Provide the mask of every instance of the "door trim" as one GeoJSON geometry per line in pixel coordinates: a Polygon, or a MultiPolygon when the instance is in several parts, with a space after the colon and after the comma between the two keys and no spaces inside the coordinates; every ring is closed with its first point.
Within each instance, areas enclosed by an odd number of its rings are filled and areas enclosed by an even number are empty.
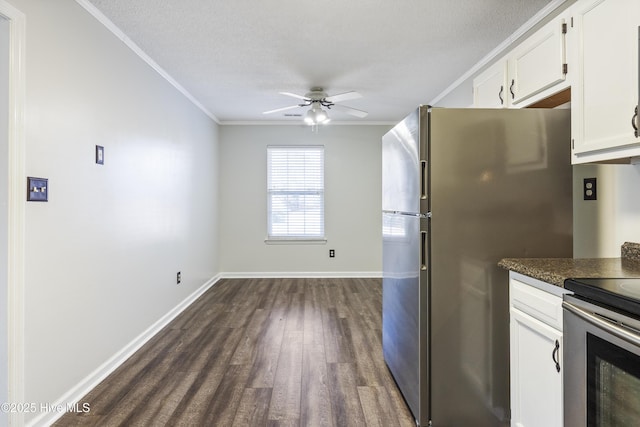
{"type": "MultiPolygon", "coordinates": [[[[25,212],[24,189],[26,184],[25,171],[25,128],[24,124],[25,98],[25,61],[26,19],[24,14],[4,0],[0,0],[0,15],[9,20],[9,91],[8,162],[9,185],[8,192],[8,275],[7,279],[8,289],[7,301],[8,307],[8,366],[9,401],[13,403],[24,403],[24,293],[25,271],[25,212]]],[[[10,413],[9,425],[24,425],[24,416],[20,413],[10,413]]]]}

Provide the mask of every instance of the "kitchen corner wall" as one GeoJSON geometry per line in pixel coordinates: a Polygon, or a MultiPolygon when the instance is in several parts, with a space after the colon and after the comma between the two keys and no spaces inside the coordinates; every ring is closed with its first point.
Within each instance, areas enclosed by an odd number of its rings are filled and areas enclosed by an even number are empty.
{"type": "MultiPolygon", "coordinates": [[[[75,1],[8,0],[26,16],[26,174],[49,179],[49,202],[26,202],[25,364],[24,402],[52,404],[218,273],[217,261],[217,191],[218,125],[157,73],[75,1]],[[105,146],[104,165],[95,164],[95,145],[105,146]],[[176,272],[182,271],[182,284],[176,285],[176,272]]],[[[28,422],[35,414],[26,414],[28,422]]]]}
{"type": "Polygon", "coordinates": [[[640,165],[593,164],[574,166],[574,257],[619,257],[622,243],[626,241],[640,242],[640,165]],[[583,184],[583,178],[597,178],[597,200],[583,200],[582,188],[583,184]]]}
{"type": "Polygon", "coordinates": [[[381,276],[381,137],[392,127],[379,125],[330,125],[319,128],[315,134],[309,126],[297,125],[222,125],[220,133],[220,167],[221,173],[220,202],[220,270],[228,276],[336,275],[381,276]],[[268,145],[303,145],[325,145],[325,220],[326,244],[266,244],[267,228],[267,187],[266,150],[268,145]],[[336,258],[329,258],[329,249],[335,249],[336,258]]]}

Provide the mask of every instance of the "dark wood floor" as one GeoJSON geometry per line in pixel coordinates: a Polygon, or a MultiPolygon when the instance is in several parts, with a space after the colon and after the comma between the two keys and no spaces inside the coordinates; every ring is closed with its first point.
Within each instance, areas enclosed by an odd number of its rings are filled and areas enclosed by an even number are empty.
{"type": "Polygon", "coordinates": [[[80,402],[90,404],[90,413],[65,414],[54,426],[399,426],[416,426],[383,361],[381,350],[381,281],[376,279],[235,279],[220,281],[151,340],[80,402]]]}

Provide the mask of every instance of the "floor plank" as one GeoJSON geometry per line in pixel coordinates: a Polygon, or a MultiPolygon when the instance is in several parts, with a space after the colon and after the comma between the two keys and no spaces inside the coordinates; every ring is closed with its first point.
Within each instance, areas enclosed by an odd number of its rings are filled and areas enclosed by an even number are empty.
{"type": "Polygon", "coordinates": [[[358,426],[366,426],[363,410],[357,391],[357,386],[356,375],[354,364],[350,363],[334,363],[328,365],[329,380],[329,384],[331,392],[332,408],[336,425],[341,427],[358,426]]]}
{"type": "Polygon", "coordinates": [[[89,413],[66,413],[54,426],[321,426],[390,426],[411,427],[415,424],[382,358],[381,339],[381,281],[377,279],[286,279],[222,279],[148,342],[113,373],[81,400],[92,405],[89,413]]]}
{"type": "Polygon", "coordinates": [[[269,421],[287,421],[287,424],[293,423],[298,424],[300,417],[300,406],[302,375],[302,357],[303,335],[302,331],[290,331],[285,333],[279,357],[277,370],[272,391],[272,397],[270,405],[269,416],[269,421]]]}
{"type": "Polygon", "coordinates": [[[260,426],[267,424],[267,419],[272,390],[269,388],[245,388],[243,395],[239,404],[233,424],[233,427],[260,426]]]}

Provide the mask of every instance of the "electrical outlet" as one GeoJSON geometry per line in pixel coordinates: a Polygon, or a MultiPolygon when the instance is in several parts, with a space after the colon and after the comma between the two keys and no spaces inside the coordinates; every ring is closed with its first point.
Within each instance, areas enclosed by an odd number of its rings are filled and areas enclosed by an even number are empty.
{"type": "Polygon", "coordinates": [[[597,181],[595,177],[593,178],[584,178],[583,183],[583,200],[597,200],[597,181]]]}
{"type": "Polygon", "coordinates": [[[335,256],[335,251],[334,249],[330,249],[329,252],[329,256],[330,258],[334,258],[335,256]]]}
{"type": "Polygon", "coordinates": [[[181,283],[181,272],[177,272],[176,279],[176,283],[179,284],[181,283]]]}

